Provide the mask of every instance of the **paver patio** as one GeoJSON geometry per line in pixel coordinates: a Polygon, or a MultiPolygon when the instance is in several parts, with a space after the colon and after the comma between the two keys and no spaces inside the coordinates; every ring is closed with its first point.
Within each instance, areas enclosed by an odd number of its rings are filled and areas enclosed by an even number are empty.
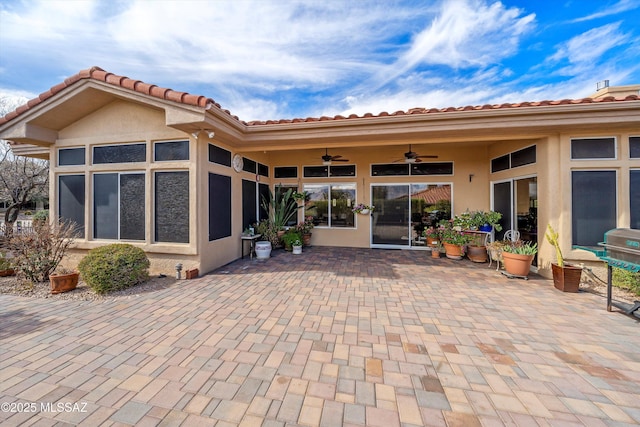
{"type": "Polygon", "coordinates": [[[590,293],[566,294],[555,290],[551,282],[535,276],[529,281],[507,279],[485,264],[430,258],[427,252],[311,247],[301,257],[281,252],[266,262],[243,259],[203,277],[132,298],[94,302],[59,301],[0,296],[0,400],[4,404],[0,424],[10,426],[121,425],[214,426],[496,426],[628,426],[640,424],[640,323],[622,314],[606,312],[604,298],[590,293]]]}

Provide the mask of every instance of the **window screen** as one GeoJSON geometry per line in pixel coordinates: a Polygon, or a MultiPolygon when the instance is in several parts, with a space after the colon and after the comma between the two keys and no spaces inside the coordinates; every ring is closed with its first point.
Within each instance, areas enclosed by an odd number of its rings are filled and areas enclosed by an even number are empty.
{"type": "Polygon", "coordinates": [[[208,151],[209,162],[216,163],[221,165],[231,167],[231,152],[229,151],[211,144],[209,144],[209,153],[208,151]]]}
{"type": "Polygon", "coordinates": [[[96,164],[121,163],[142,162],[146,162],[146,144],[125,144],[119,145],[99,146],[93,147],[93,163],[96,164]]]}
{"type": "Polygon", "coordinates": [[[312,178],[317,177],[328,177],[328,166],[305,166],[303,169],[303,176],[306,177],[312,178]]]}
{"type": "Polygon", "coordinates": [[[242,180],[242,198],[243,202],[242,209],[242,230],[257,222],[257,186],[256,182],[247,180],[242,180]]]}
{"type": "Polygon", "coordinates": [[[632,158],[640,158],[640,137],[636,136],[629,138],[629,157],[632,158]]]}
{"type": "Polygon", "coordinates": [[[640,229],[640,170],[630,170],[630,210],[631,214],[630,223],[630,228],[640,229]]]}
{"type": "Polygon", "coordinates": [[[269,177],[269,167],[266,165],[259,163],[258,164],[258,174],[262,176],[269,177]]]}
{"type": "Polygon", "coordinates": [[[209,241],[231,236],[231,177],[217,174],[209,173],[209,241]]]}
{"type": "Polygon", "coordinates": [[[184,141],[180,141],[158,142],[154,144],[154,161],[174,161],[189,160],[189,141],[185,140],[184,141]]]}
{"type": "Polygon", "coordinates": [[[603,241],[605,232],[616,227],[616,171],[572,171],[572,241],[574,245],[594,246],[603,241]]]}
{"type": "Polygon", "coordinates": [[[510,167],[510,157],[508,154],[491,160],[491,172],[493,173],[505,170],[508,170],[510,167]]]}
{"type": "Polygon", "coordinates": [[[257,163],[254,161],[245,157],[243,157],[243,171],[253,173],[257,173],[257,163]]]}
{"type": "Polygon", "coordinates": [[[571,159],[615,159],[615,138],[609,137],[607,138],[596,138],[574,139],[571,140],[571,159]]]}
{"type": "Polygon", "coordinates": [[[298,170],[297,167],[293,166],[291,167],[275,167],[274,170],[274,174],[275,178],[297,178],[298,174],[298,170]]]}
{"type": "Polygon", "coordinates": [[[59,184],[58,207],[58,214],[60,219],[72,221],[76,224],[79,237],[84,237],[85,221],[85,175],[61,175],[58,180],[59,184]]]}
{"type": "Polygon", "coordinates": [[[155,175],[155,242],[189,243],[189,171],[171,171],[169,172],[156,172],[155,175]]]}
{"type": "Polygon", "coordinates": [[[534,145],[511,153],[511,167],[513,168],[530,164],[536,163],[536,146],[534,145]]]}
{"type": "Polygon", "coordinates": [[[423,163],[415,163],[411,164],[411,175],[453,175],[453,162],[427,162],[423,163]]]}
{"type": "Polygon", "coordinates": [[[110,239],[145,240],[145,189],[144,174],[139,173],[131,174],[105,173],[107,174],[94,174],[94,215],[93,234],[95,239],[110,239]]]}
{"type": "Polygon", "coordinates": [[[58,152],[59,159],[58,160],[58,166],[85,165],[85,147],[80,148],[60,149],[58,152]]]}
{"type": "Polygon", "coordinates": [[[352,177],[356,175],[356,169],[355,165],[331,165],[329,169],[330,175],[332,177],[352,177]]]}
{"type": "Polygon", "coordinates": [[[403,163],[399,163],[397,164],[385,164],[371,165],[371,176],[398,176],[409,175],[409,164],[403,163]]]}

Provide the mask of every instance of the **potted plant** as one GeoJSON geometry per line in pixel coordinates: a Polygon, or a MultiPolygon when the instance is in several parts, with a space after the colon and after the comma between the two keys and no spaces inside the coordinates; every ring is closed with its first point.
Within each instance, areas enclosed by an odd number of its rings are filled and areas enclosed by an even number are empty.
{"type": "Polygon", "coordinates": [[[429,247],[433,247],[440,246],[441,233],[443,228],[439,226],[435,227],[431,227],[425,228],[423,232],[423,236],[426,240],[429,247]]]}
{"type": "Polygon", "coordinates": [[[0,277],[12,276],[15,275],[15,270],[10,260],[7,255],[4,251],[0,251],[0,277]]]}
{"type": "Polygon", "coordinates": [[[445,252],[445,251],[444,247],[441,244],[437,244],[437,245],[431,247],[431,257],[436,259],[441,257],[441,254],[445,252]]]}
{"type": "Polygon", "coordinates": [[[79,273],[74,270],[70,270],[63,268],[56,268],[56,270],[51,274],[49,276],[51,291],[52,294],[56,294],[70,291],[76,289],[78,283],[79,277],[79,273]]]}
{"type": "Polygon", "coordinates": [[[504,266],[507,273],[514,276],[523,277],[527,277],[529,273],[532,261],[537,251],[537,243],[517,241],[509,245],[505,245],[502,250],[502,257],[504,266]]]}
{"type": "Polygon", "coordinates": [[[355,205],[352,209],[353,212],[359,214],[368,214],[374,210],[376,206],[360,203],[355,205]]]}
{"type": "Polygon", "coordinates": [[[444,247],[447,258],[458,260],[463,258],[465,251],[465,246],[469,242],[469,237],[456,227],[449,223],[449,226],[444,228],[441,234],[441,241],[444,247]]]}
{"type": "Polygon", "coordinates": [[[313,216],[306,216],[303,222],[300,222],[296,227],[297,231],[302,235],[303,245],[310,246],[312,234],[311,230],[314,228],[313,216]]]}
{"type": "Polygon", "coordinates": [[[279,198],[269,189],[269,199],[263,196],[261,205],[265,211],[268,212],[268,220],[280,235],[284,234],[284,231],[289,222],[297,213],[298,209],[303,208],[303,205],[299,205],[293,197],[293,189],[289,188],[286,192],[282,193],[279,198]]]}
{"type": "Polygon", "coordinates": [[[292,251],[294,255],[301,254],[302,252],[302,248],[303,244],[301,240],[299,239],[298,239],[292,242],[292,251]]]}
{"type": "Polygon", "coordinates": [[[282,240],[286,251],[292,251],[294,243],[301,242],[302,238],[299,232],[294,229],[288,229],[282,237],[282,240]]]}
{"type": "Polygon", "coordinates": [[[554,246],[556,253],[557,263],[551,263],[554,286],[557,289],[564,292],[578,292],[581,278],[582,267],[565,264],[558,240],[559,235],[552,227],[549,223],[547,229],[545,236],[548,242],[554,246]]]}
{"type": "Polygon", "coordinates": [[[474,232],[475,233],[467,233],[469,241],[467,248],[467,256],[472,262],[483,263],[487,261],[487,249],[485,245],[486,234],[474,232]]]}
{"type": "Polygon", "coordinates": [[[494,229],[497,231],[501,231],[502,227],[499,223],[502,217],[501,213],[493,211],[477,211],[472,213],[472,223],[479,231],[490,232],[494,229]]]}
{"type": "Polygon", "coordinates": [[[280,243],[277,235],[277,231],[272,223],[268,220],[264,219],[255,226],[257,233],[261,235],[260,240],[255,243],[255,251],[257,259],[267,259],[269,258],[273,247],[280,243]]]}

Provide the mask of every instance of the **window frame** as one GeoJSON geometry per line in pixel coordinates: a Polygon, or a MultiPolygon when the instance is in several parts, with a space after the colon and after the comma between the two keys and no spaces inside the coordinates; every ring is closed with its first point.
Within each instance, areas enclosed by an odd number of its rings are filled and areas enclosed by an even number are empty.
{"type": "Polygon", "coordinates": [[[190,155],[190,142],[188,139],[184,140],[179,138],[178,140],[158,141],[154,141],[152,145],[152,149],[153,153],[152,154],[153,162],[163,163],[166,162],[178,162],[189,161],[191,156],[190,155]],[[157,152],[156,148],[158,144],[169,144],[171,143],[186,143],[187,147],[187,155],[186,159],[177,159],[159,160],[156,158],[157,152]]]}
{"type": "Polygon", "coordinates": [[[57,166],[60,167],[86,166],[86,153],[87,151],[85,146],[79,146],[77,147],[62,147],[57,149],[57,166]],[[72,150],[83,150],[83,162],[81,163],[68,164],[62,165],[60,161],[60,153],[63,151],[70,151],[72,150]]]}
{"type": "Polygon", "coordinates": [[[616,136],[606,135],[608,136],[601,136],[579,137],[571,137],[569,147],[569,157],[571,161],[579,162],[590,161],[605,161],[618,160],[619,156],[618,151],[618,141],[616,136]],[[613,157],[599,157],[577,158],[573,158],[573,142],[577,140],[588,140],[591,139],[613,139],[613,157]]]}
{"type": "Polygon", "coordinates": [[[113,171],[95,172],[91,174],[91,236],[92,240],[103,241],[108,241],[145,242],[147,239],[148,226],[147,228],[148,220],[147,218],[148,210],[146,206],[147,190],[147,174],[142,170],[133,170],[131,171],[113,171]],[[144,193],[143,197],[144,213],[144,226],[145,226],[143,239],[135,239],[121,238],[121,209],[120,205],[121,201],[121,183],[120,176],[122,175],[142,175],[144,179],[144,193]],[[95,177],[98,175],[113,175],[113,174],[117,175],[117,236],[115,239],[111,238],[97,237],[96,234],[96,198],[95,177]]]}
{"type": "MultiPolygon", "coordinates": [[[[353,218],[353,226],[337,226],[332,224],[332,211],[333,207],[331,202],[332,198],[331,196],[334,186],[353,186],[354,197],[351,203],[351,208],[356,204],[357,198],[357,182],[346,182],[316,183],[303,183],[302,186],[303,191],[308,191],[307,186],[326,187],[328,188],[329,201],[327,205],[327,219],[328,217],[327,225],[317,225],[314,227],[323,229],[352,230],[357,229],[357,215],[352,212],[353,218]]],[[[313,205],[315,201],[310,200],[304,204],[304,216],[310,216],[307,212],[307,204],[313,205]]]]}
{"type": "Polygon", "coordinates": [[[122,164],[143,163],[148,161],[148,156],[147,143],[143,141],[137,141],[139,142],[118,143],[94,145],[91,146],[91,165],[115,165],[122,164]],[[139,145],[144,146],[145,152],[145,160],[126,162],[113,162],[95,163],[95,152],[96,148],[117,147],[130,146],[139,145]]]}
{"type": "Polygon", "coordinates": [[[191,197],[189,189],[191,177],[191,171],[188,169],[158,169],[153,171],[152,175],[153,207],[153,213],[152,211],[153,221],[152,236],[153,243],[158,244],[190,244],[191,238],[191,225],[190,221],[191,207],[191,197]],[[187,226],[186,241],[166,240],[159,240],[158,235],[158,186],[157,182],[159,174],[170,174],[175,173],[186,174],[187,180],[187,190],[185,193],[187,196],[186,211],[184,216],[186,219],[187,226]]]}
{"type": "Polygon", "coordinates": [[[61,194],[61,178],[70,176],[83,178],[82,208],[82,223],[78,224],[79,231],[78,235],[82,238],[86,238],[86,205],[87,199],[86,194],[87,182],[87,178],[85,173],[66,173],[62,174],[58,174],[56,182],[57,210],[57,215],[59,219],[70,218],[61,216],[62,199],[61,194]]]}
{"type": "MultiPolygon", "coordinates": [[[[570,169],[570,178],[571,210],[570,218],[571,224],[571,245],[584,245],[586,244],[577,243],[576,240],[577,232],[574,228],[575,211],[573,202],[574,192],[574,173],[582,173],[613,172],[614,176],[614,190],[612,193],[615,197],[613,220],[613,228],[618,227],[620,197],[619,190],[619,170],[615,168],[608,168],[596,169],[598,168],[580,169],[570,169]]],[[[604,230],[601,240],[604,236],[604,232],[609,230],[604,230]]]]}

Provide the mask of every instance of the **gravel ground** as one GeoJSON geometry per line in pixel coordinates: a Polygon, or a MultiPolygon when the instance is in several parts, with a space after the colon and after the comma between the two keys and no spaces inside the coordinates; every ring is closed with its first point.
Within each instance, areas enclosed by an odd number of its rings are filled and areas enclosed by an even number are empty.
{"type": "Polygon", "coordinates": [[[100,301],[118,299],[128,299],[138,297],[143,294],[167,288],[175,284],[178,281],[173,277],[162,277],[156,276],[152,277],[147,281],[134,287],[104,295],[97,294],[88,286],[84,282],[80,281],[76,289],[68,292],[56,294],[51,294],[49,282],[32,284],[22,282],[15,276],[9,277],[0,277],[0,294],[8,294],[16,296],[35,298],[43,298],[65,300],[100,301]]]}

